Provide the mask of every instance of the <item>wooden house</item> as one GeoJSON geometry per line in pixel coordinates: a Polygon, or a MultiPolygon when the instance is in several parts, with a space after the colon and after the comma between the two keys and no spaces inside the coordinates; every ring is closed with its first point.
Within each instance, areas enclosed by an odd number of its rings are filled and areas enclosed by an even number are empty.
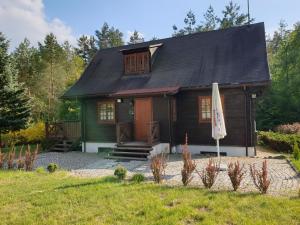
{"type": "Polygon", "coordinates": [[[188,35],[99,50],[78,81],[64,94],[63,98],[78,99],[81,103],[81,120],[83,152],[97,152],[105,148],[110,148],[114,149],[110,156],[114,158],[145,158],[161,152],[181,152],[180,146],[184,141],[187,132],[191,152],[199,154],[216,152],[215,143],[211,136],[211,95],[213,82],[218,82],[224,109],[227,136],[220,141],[222,155],[239,156],[255,156],[255,102],[270,81],[267,59],[264,24],[259,23],[249,25],[214,31],[196,33],[188,35]]]}

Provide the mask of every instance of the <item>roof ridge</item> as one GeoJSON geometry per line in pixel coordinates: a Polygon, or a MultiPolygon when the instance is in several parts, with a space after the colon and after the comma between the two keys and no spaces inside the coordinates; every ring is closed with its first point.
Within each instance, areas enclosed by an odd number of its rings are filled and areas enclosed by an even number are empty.
{"type": "Polygon", "coordinates": [[[122,48],[130,46],[140,46],[145,45],[148,43],[150,44],[155,43],[159,43],[162,41],[172,39],[177,39],[186,38],[191,36],[195,36],[201,34],[201,35],[204,34],[218,32],[229,31],[227,30],[238,29],[248,27],[256,26],[262,24],[264,24],[264,22],[257,22],[259,23],[248,24],[230,27],[229,28],[219,29],[207,31],[198,31],[193,33],[176,36],[174,36],[153,40],[143,42],[134,44],[128,44],[112,47],[101,49],[97,50],[97,51],[96,55],[99,52],[106,51],[114,49],[122,48]]]}

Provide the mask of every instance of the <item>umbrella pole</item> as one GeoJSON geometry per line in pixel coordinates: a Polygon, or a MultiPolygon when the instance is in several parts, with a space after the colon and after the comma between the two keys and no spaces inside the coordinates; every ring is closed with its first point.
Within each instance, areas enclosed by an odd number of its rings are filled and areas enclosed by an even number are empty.
{"type": "Polygon", "coordinates": [[[220,150],[219,143],[219,139],[216,140],[217,144],[217,154],[219,162],[219,164],[221,160],[220,157],[220,150]]]}

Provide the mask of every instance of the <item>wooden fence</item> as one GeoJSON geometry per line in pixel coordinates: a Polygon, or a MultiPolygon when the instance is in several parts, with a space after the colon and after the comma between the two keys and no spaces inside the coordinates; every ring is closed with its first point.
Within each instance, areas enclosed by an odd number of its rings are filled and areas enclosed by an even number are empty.
{"type": "Polygon", "coordinates": [[[49,139],[64,139],[73,140],[80,139],[81,137],[81,125],[80,121],[61,121],[59,122],[46,122],[45,125],[46,138],[49,139]]]}

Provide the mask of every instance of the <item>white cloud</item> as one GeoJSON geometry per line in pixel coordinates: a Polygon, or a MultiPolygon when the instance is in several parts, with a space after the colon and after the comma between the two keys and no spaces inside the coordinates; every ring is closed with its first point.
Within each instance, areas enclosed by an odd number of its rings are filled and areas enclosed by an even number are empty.
{"type": "Polygon", "coordinates": [[[45,35],[51,32],[55,34],[59,42],[63,42],[67,40],[74,45],[76,42],[76,37],[72,33],[72,28],[63,23],[59,18],[55,18],[49,22],[47,19],[44,10],[44,5],[42,0],[0,0],[0,31],[3,32],[10,41],[11,49],[14,49],[25,37],[29,39],[33,45],[36,45],[38,41],[43,41],[45,35]]]}

